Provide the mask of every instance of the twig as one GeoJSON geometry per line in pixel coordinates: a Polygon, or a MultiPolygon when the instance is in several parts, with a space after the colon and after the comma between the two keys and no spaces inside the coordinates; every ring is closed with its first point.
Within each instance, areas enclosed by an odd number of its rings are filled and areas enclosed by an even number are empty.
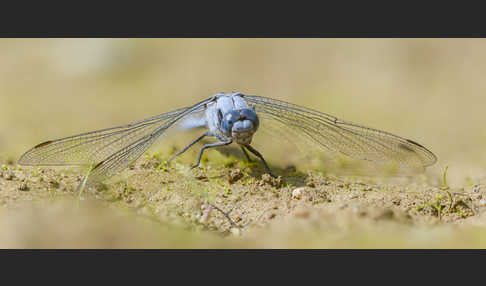
{"type": "Polygon", "coordinates": [[[214,208],[220,212],[227,218],[230,223],[232,227],[241,228],[230,218],[229,214],[233,211],[235,207],[228,212],[225,212],[218,207],[213,204],[210,203],[206,203],[210,206],[214,208]]]}

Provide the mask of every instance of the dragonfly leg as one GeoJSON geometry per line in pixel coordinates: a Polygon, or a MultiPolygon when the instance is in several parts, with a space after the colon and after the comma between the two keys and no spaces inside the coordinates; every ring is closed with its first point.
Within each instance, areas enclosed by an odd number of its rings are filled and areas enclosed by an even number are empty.
{"type": "Polygon", "coordinates": [[[267,171],[272,177],[276,178],[276,176],[272,173],[263,156],[255,149],[249,145],[245,145],[244,147],[261,159],[261,160],[267,171]]]}
{"type": "Polygon", "coordinates": [[[240,145],[240,146],[248,161],[248,162],[252,162],[252,161],[248,153],[244,147],[240,145]]]}
{"type": "Polygon", "coordinates": [[[200,163],[204,150],[208,148],[223,146],[228,145],[232,143],[232,140],[228,140],[230,141],[223,141],[215,143],[209,144],[204,145],[201,149],[200,151],[196,165],[192,166],[191,169],[198,167],[200,163]]]}
{"type": "Polygon", "coordinates": [[[185,147],[180,151],[171,157],[167,162],[169,163],[178,156],[182,154],[188,149],[196,143],[202,139],[206,136],[209,136],[208,133],[204,133],[204,134],[194,140],[185,147]]]}

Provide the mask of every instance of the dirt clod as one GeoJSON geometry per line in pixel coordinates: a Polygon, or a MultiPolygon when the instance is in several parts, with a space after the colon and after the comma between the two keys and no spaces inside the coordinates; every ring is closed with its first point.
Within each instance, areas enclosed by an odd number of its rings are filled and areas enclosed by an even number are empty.
{"type": "Polygon", "coordinates": [[[306,185],[307,187],[314,188],[316,186],[314,182],[308,182],[306,185]]]}
{"type": "Polygon", "coordinates": [[[234,169],[230,171],[227,177],[227,181],[231,184],[235,183],[236,182],[244,176],[244,173],[239,169],[234,169]]]}
{"type": "Polygon", "coordinates": [[[261,186],[265,185],[269,185],[277,188],[281,187],[283,184],[283,180],[281,176],[279,176],[276,178],[275,178],[268,174],[264,174],[263,173],[262,178],[259,182],[260,187],[261,186]]]}

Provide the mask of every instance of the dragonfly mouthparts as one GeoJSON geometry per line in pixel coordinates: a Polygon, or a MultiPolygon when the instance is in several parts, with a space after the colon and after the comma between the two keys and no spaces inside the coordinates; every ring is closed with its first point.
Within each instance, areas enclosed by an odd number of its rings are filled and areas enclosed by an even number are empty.
{"type": "Polygon", "coordinates": [[[249,131],[233,131],[232,137],[238,144],[247,145],[251,143],[252,137],[254,133],[253,129],[249,131]]]}

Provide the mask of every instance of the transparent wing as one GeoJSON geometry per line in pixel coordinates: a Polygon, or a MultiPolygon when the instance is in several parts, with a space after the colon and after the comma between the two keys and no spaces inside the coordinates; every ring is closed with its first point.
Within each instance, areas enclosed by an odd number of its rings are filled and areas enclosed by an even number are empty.
{"type": "Polygon", "coordinates": [[[264,97],[244,95],[249,105],[253,106],[258,115],[264,120],[271,120],[284,130],[286,129],[326,149],[343,154],[350,157],[381,163],[397,163],[402,167],[416,169],[422,169],[427,166],[434,164],[437,160],[435,155],[423,146],[411,140],[400,137],[387,132],[367,127],[354,123],[341,120],[333,116],[317,111],[282,101],[264,97]]]}
{"type": "Polygon", "coordinates": [[[204,105],[213,100],[213,97],[192,106],[176,110],[129,124],[80,134],[60,139],[47,141],[37,145],[22,155],[18,162],[21,165],[94,165],[89,178],[89,182],[100,181],[108,178],[124,169],[132,162],[142,155],[155,141],[159,137],[168,129],[181,119],[204,111],[204,105]]]}

